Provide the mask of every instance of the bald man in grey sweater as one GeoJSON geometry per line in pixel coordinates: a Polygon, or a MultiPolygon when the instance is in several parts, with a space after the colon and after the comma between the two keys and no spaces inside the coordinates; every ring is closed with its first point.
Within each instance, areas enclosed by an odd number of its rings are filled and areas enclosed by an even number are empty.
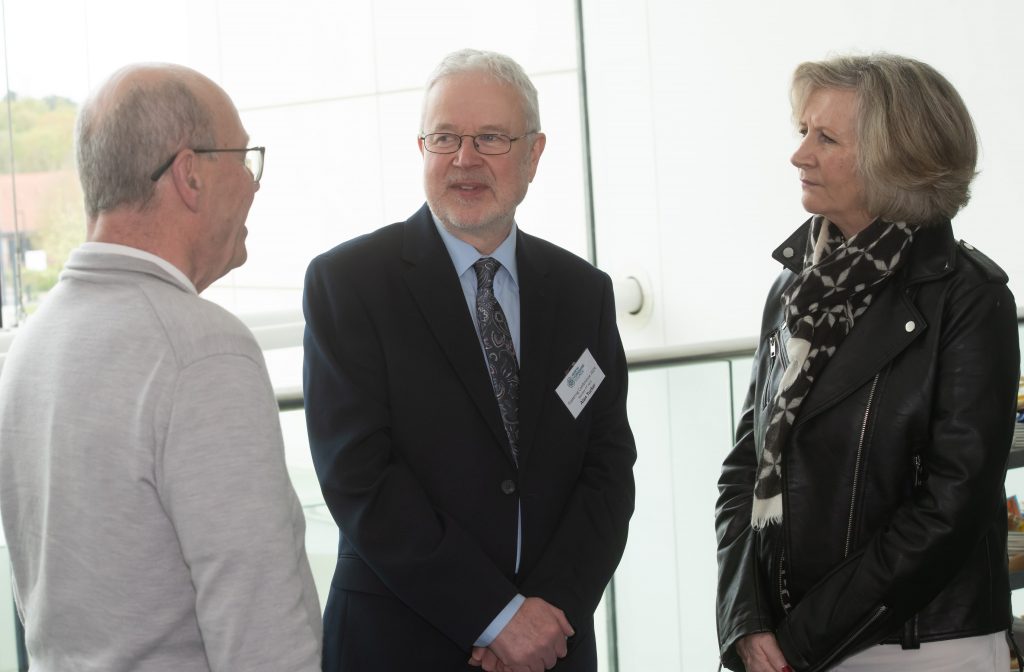
{"type": "Polygon", "coordinates": [[[320,608],[305,552],[303,513],[287,475],[275,399],[260,350],[250,333],[233,315],[197,296],[207,285],[245,260],[245,220],[259,183],[263,148],[251,149],[234,105],[222,90],[199,73],[177,66],[145,65],[119,70],[82,108],[75,136],[86,204],[88,241],[72,254],[55,288],[16,338],[0,376],[0,511],[13,565],[17,602],[33,672],[76,670],[179,672],[226,670],[309,671],[320,670],[320,608]]]}

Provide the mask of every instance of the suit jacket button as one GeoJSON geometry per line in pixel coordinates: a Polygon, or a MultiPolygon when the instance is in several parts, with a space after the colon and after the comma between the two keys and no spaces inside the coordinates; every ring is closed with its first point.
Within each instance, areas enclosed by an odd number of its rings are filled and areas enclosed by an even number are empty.
{"type": "Polygon", "coordinates": [[[509,495],[513,494],[516,490],[516,485],[514,481],[510,479],[507,479],[501,482],[501,489],[504,494],[509,495]]]}

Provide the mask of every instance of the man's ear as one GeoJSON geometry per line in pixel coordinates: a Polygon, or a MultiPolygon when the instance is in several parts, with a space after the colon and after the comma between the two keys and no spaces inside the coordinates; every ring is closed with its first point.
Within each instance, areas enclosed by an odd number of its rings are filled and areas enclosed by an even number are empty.
{"type": "Polygon", "coordinates": [[[541,132],[537,132],[529,151],[529,165],[528,174],[529,182],[532,182],[535,177],[540,158],[546,145],[546,135],[541,132]]]}
{"type": "Polygon", "coordinates": [[[180,152],[168,170],[171,172],[175,188],[183,203],[192,211],[197,211],[199,206],[199,199],[203,184],[202,177],[199,171],[199,156],[192,151],[187,149],[180,152]]]}

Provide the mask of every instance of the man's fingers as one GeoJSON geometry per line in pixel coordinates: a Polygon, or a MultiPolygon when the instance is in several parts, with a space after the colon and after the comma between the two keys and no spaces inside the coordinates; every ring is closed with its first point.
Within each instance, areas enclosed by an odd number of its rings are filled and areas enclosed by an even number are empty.
{"type": "Polygon", "coordinates": [[[554,607],[552,607],[555,612],[556,618],[560,626],[565,637],[569,637],[574,636],[575,632],[565,616],[563,611],[554,607]]]}
{"type": "Polygon", "coordinates": [[[558,659],[567,656],[567,641],[564,639],[559,639],[555,644],[554,651],[558,659]]]}

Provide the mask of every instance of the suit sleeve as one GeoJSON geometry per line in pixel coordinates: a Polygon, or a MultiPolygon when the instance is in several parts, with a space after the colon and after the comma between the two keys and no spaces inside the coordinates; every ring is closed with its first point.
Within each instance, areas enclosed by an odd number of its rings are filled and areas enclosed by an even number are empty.
{"type": "Polygon", "coordinates": [[[890,524],[810,590],[781,623],[775,635],[788,661],[797,669],[818,669],[830,661],[866,647],[894,630],[933,599],[963,565],[992,520],[993,493],[1001,492],[1012,434],[1019,361],[1015,303],[1007,287],[1000,283],[986,283],[953,296],[945,310],[939,347],[929,443],[920,451],[926,479],[893,515],[890,524]]]}
{"type": "Polygon", "coordinates": [[[610,279],[603,275],[598,347],[594,357],[606,376],[591,402],[595,407],[581,471],[556,532],[536,567],[525,580],[522,589],[524,595],[541,597],[564,611],[571,624],[589,622],[622,555],[626,544],[628,523],[634,509],[635,487],[632,468],[636,458],[635,442],[627,420],[627,364],[616,324],[613,292],[610,279]]]}
{"type": "Polygon", "coordinates": [[[395,596],[467,651],[481,633],[518,592],[467,532],[452,517],[437,509],[391,441],[392,419],[389,404],[388,362],[371,311],[356,285],[336,267],[320,259],[310,264],[305,283],[304,385],[307,426],[315,469],[327,504],[341,532],[362,560],[395,596]]]}

